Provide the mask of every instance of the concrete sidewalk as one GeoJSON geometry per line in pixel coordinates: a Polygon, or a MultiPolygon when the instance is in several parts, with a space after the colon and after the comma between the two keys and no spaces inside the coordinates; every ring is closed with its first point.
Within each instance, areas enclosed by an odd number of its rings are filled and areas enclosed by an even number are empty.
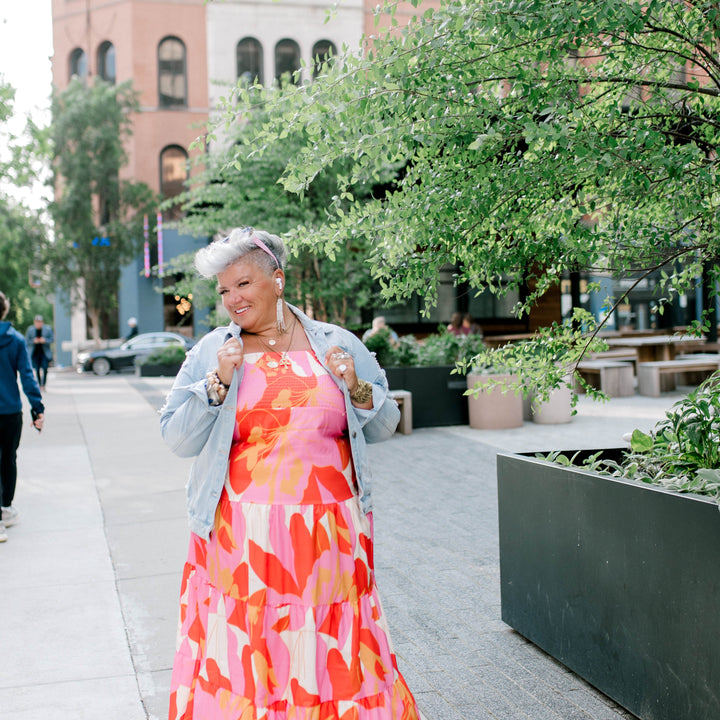
{"type": "MultiPolygon", "coordinates": [[[[9,720],[139,720],[166,717],[170,674],[174,651],[180,577],[189,538],[185,517],[184,488],[190,462],[174,457],[161,442],[156,411],[171,381],[114,375],[104,378],[51,372],[46,396],[47,426],[41,435],[24,428],[16,505],[22,513],[21,523],[8,529],[9,541],[0,546],[0,638],[0,716],[9,720]]],[[[522,429],[493,432],[459,427],[417,430],[410,436],[400,435],[370,450],[376,473],[376,559],[378,583],[401,667],[427,720],[544,719],[608,720],[632,717],[503,624],[500,615],[495,458],[499,449],[508,451],[617,445],[623,433],[638,427],[648,429],[680,395],[652,399],[635,397],[595,406],[582,398],[579,415],[569,425],[543,426],[526,423],[522,429]]]]}

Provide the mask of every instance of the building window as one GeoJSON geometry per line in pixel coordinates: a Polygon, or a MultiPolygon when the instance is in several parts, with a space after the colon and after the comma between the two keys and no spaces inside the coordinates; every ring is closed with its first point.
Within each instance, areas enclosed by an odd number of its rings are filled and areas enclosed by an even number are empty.
{"type": "MultiPolygon", "coordinates": [[[[160,188],[163,198],[167,200],[178,196],[185,190],[188,173],[188,154],[182,147],[175,145],[164,147],[160,156],[160,188]]],[[[169,220],[175,220],[181,217],[180,202],[164,212],[164,217],[169,220]]]]}
{"type": "Polygon", "coordinates": [[[300,51],[299,46],[295,41],[288,39],[283,39],[276,44],[275,51],[275,78],[280,84],[283,80],[284,76],[288,76],[289,81],[294,84],[299,83],[299,72],[296,76],[295,74],[300,68],[300,51]]]}
{"type": "Polygon", "coordinates": [[[263,51],[261,43],[255,38],[248,37],[241,40],[237,46],[237,78],[242,81],[244,85],[251,85],[257,82],[262,85],[264,81],[263,72],[263,51]]]}
{"type": "Polygon", "coordinates": [[[112,43],[105,41],[99,47],[97,55],[97,73],[101,78],[111,84],[115,84],[116,80],[115,48],[112,43]]]}
{"type": "Polygon", "coordinates": [[[158,47],[158,72],[159,106],[164,108],[181,107],[187,107],[186,47],[182,41],[174,37],[168,37],[161,41],[158,47]]]}
{"type": "Polygon", "coordinates": [[[325,40],[319,40],[313,47],[312,53],[313,69],[313,78],[317,77],[321,71],[324,64],[331,62],[331,59],[335,57],[336,53],[335,45],[331,41],[325,40]]]}
{"type": "Polygon", "coordinates": [[[80,48],[76,48],[70,53],[69,66],[69,73],[70,79],[75,76],[85,80],[88,71],[87,58],[86,53],[80,48]]]}

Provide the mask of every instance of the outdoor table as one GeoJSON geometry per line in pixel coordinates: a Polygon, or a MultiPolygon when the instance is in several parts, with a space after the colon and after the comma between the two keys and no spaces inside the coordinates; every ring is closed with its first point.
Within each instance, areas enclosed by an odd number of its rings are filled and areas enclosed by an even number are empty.
{"type": "Polygon", "coordinates": [[[690,335],[655,335],[653,336],[606,338],[606,342],[609,348],[633,348],[637,350],[638,362],[666,361],[675,359],[676,349],[685,344],[698,344],[698,338],[690,335]]]}

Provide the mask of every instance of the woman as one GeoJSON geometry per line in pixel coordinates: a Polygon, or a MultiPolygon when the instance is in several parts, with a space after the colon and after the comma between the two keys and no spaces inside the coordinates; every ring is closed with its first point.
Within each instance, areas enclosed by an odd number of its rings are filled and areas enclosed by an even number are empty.
{"type": "Polygon", "coordinates": [[[463,323],[463,316],[460,312],[456,312],[451,316],[451,320],[447,327],[447,331],[454,335],[459,336],[468,334],[469,330],[467,332],[463,323]]]}
{"type": "Polygon", "coordinates": [[[22,430],[22,404],[17,381],[19,374],[24,392],[30,404],[33,420],[33,425],[39,432],[42,428],[44,419],[44,406],[42,402],[40,389],[34,377],[26,344],[24,338],[5,318],[11,305],[5,295],[0,291],[0,487],[2,499],[2,514],[0,520],[0,542],[6,542],[8,538],[6,528],[16,523],[19,517],[19,511],[12,505],[17,481],[17,462],[16,458],[22,430]]]}
{"type": "Polygon", "coordinates": [[[360,340],[344,329],[313,320],[283,301],[285,250],[278,236],[246,228],[197,252],[196,267],[204,277],[216,276],[218,291],[232,322],[207,334],[190,352],[161,411],[162,435],[176,454],[195,457],[188,486],[188,506],[192,535],[182,583],[180,628],[172,682],[170,719],[222,720],[418,720],[415,702],[398,670],[374,582],[370,480],[365,444],[390,438],[399,420],[399,409],[389,396],[385,375],[360,340]]]}

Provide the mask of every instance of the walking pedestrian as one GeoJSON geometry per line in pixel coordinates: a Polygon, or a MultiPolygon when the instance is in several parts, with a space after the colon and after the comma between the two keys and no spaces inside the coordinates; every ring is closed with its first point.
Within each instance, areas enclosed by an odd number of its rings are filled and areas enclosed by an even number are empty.
{"type": "Polygon", "coordinates": [[[33,324],[27,328],[25,337],[30,353],[33,366],[37,375],[37,380],[41,389],[45,389],[47,378],[48,367],[52,359],[52,352],[51,345],[54,339],[52,328],[44,323],[43,315],[36,315],[33,324]]]}
{"type": "Polygon", "coordinates": [[[16,457],[22,430],[22,405],[17,380],[19,374],[24,392],[30,404],[34,427],[40,432],[44,421],[44,408],[39,387],[34,377],[26,344],[22,335],[13,328],[12,323],[5,321],[10,305],[5,295],[0,291],[0,488],[1,494],[0,543],[8,540],[6,528],[16,523],[20,514],[13,504],[17,478],[17,462],[16,457]]]}
{"type": "Polygon", "coordinates": [[[190,351],[161,412],[162,436],[180,456],[196,456],[187,489],[192,536],[182,582],[180,627],[171,687],[170,720],[190,720],[251,717],[377,720],[418,720],[416,703],[397,667],[374,578],[370,480],[365,444],[390,438],[400,420],[397,405],[389,396],[386,378],[372,355],[354,334],[337,326],[313,320],[284,300],[286,251],[279,237],[246,227],[210,244],[195,255],[200,275],[217,278],[218,291],[232,322],[209,333],[190,351]]]}

